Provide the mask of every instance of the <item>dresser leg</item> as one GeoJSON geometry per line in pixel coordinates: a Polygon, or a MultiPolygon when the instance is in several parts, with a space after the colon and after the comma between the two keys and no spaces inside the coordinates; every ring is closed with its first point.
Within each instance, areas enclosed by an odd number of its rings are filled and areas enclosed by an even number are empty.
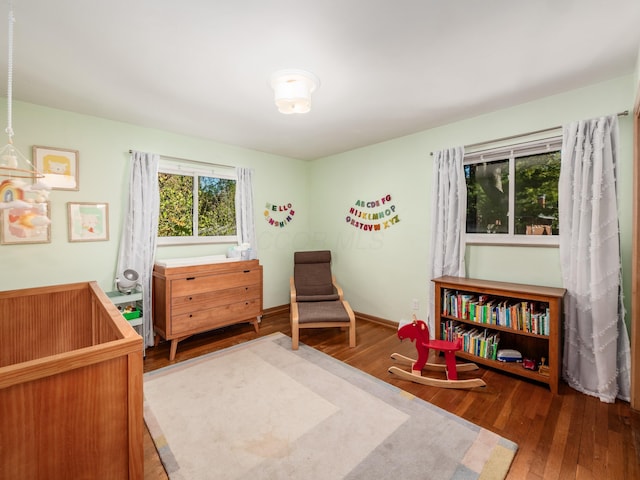
{"type": "Polygon", "coordinates": [[[171,340],[170,353],[169,360],[172,361],[176,358],[175,357],[177,349],[178,342],[179,342],[186,339],[190,337],[192,335],[186,335],[184,336],[172,339],[171,340]]]}
{"type": "Polygon", "coordinates": [[[173,339],[171,340],[170,353],[169,360],[172,361],[175,359],[176,351],[177,351],[177,347],[179,340],[180,339],[173,339]]]}

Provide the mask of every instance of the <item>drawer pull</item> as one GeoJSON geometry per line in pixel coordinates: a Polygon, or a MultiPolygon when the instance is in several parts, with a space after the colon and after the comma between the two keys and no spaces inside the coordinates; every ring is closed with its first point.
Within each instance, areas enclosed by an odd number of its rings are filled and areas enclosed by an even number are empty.
{"type": "Polygon", "coordinates": [[[250,273],[251,270],[244,270],[243,273],[250,273]]]}
{"type": "Polygon", "coordinates": [[[189,314],[189,318],[192,318],[193,316],[193,314],[189,314]]]}
{"type": "Polygon", "coordinates": [[[188,297],[188,299],[190,302],[193,298],[194,297],[188,297]]]}
{"type": "Polygon", "coordinates": [[[196,277],[187,277],[186,280],[195,280],[196,277]]]}

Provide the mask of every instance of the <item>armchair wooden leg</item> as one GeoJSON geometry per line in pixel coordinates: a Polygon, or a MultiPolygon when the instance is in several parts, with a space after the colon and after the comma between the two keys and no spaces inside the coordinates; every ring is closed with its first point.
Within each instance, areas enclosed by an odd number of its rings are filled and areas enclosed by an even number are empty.
{"type": "Polygon", "coordinates": [[[356,330],[355,325],[353,325],[349,327],[349,346],[352,348],[356,346],[356,330]]]}
{"type": "Polygon", "coordinates": [[[292,325],[292,349],[294,350],[298,350],[299,346],[299,330],[297,326],[292,325]]]}
{"type": "MultiPolygon", "coordinates": [[[[290,320],[292,343],[292,350],[298,350],[299,346],[299,325],[298,308],[297,303],[293,301],[294,298],[292,294],[292,300],[290,306],[290,320]]],[[[293,282],[292,284],[292,292],[293,290],[293,282]]]]}

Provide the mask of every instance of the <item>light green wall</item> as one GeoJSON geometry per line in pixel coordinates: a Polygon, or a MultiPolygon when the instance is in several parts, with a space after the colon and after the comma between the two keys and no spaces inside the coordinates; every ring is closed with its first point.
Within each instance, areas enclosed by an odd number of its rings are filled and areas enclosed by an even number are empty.
{"type": "MultiPolygon", "coordinates": [[[[0,245],[1,290],[96,279],[103,289],[111,289],[128,186],[128,150],[133,149],[195,160],[254,168],[254,179],[259,256],[264,269],[264,308],[287,304],[293,251],[326,247],[333,251],[335,271],[355,311],[395,321],[411,316],[412,299],[420,301],[419,316],[427,313],[431,206],[431,152],[446,147],[473,143],[555,126],[571,121],[632,109],[637,75],[628,76],[374,145],[311,162],[299,161],[198,139],[14,101],[15,146],[28,155],[33,144],[80,150],[80,192],[53,191],[50,198],[52,203],[52,243],[28,245],[0,245]],[[66,202],[109,202],[111,235],[108,242],[69,243],[67,239],[66,206],[66,202]],[[391,194],[391,200],[382,211],[392,204],[400,221],[378,232],[362,232],[345,221],[356,201],[371,202],[391,194]],[[263,214],[266,202],[277,205],[293,204],[294,218],[285,228],[269,226],[263,214]]],[[[467,247],[467,274],[472,277],[561,286],[557,248],[493,247],[467,247]]],[[[620,214],[624,266],[631,264],[632,118],[620,117],[620,214]]],[[[159,248],[158,258],[224,253],[228,245],[159,248]]],[[[625,290],[630,298],[630,268],[624,271],[625,290]]]]}
{"type": "MultiPolygon", "coordinates": [[[[254,195],[257,217],[256,224],[261,263],[264,267],[264,303],[266,308],[288,303],[288,277],[292,268],[292,252],[294,247],[304,249],[306,245],[306,226],[309,199],[305,181],[309,163],[198,139],[14,101],[13,110],[13,128],[16,133],[14,145],[30,159],[32,145],[66,148],[79,150],[79,191],[53,190],[50,195],[51,207],[51,244],[0,245],[0,290],[5,290],[64,283],[94,280],[105,290],[112,290],[121,229],[128,191],[130,149],[207,162],[254,168],[254,195]],[[70,243],[67,239],[67,202],[105,202],[109,204],[110,222],[110,237],[108,241],[70,243]],[[268,225],[263,214],[265,203],[292,204],[297,210],[291,223],[284,229],[277,229],[268,225]]],[[[226,252],[229,245],[208,245],[204,246],[159,247],[157,258],[206,255],[226,252]]],[[[6,99],[2,99],[0,109],[6,109],[6,99]]]]}
{"type": "MultiPolygon", "coordinates": [[[[568,122],[632,109],[634,94],[634,78],[629,76],[447,125],[401,138],[315,161],[311,167],[312,227],[320,241],[316,246],[329,248],[334,252],[336,273],[354,309],[360,312],[396,321],[411,317],[413,299],[419,299],[419,315],[425,317],[427,312],[430,279],[428,275],[430,239],[432,159],[430,152],[448,147],[475,143],[557,126],[568,122]],[[349,209],[356,201],[378,199],[387,194],[391,195],[401,222],[379,232],[362,232],[344,221],[349,209]]],[[[467,275],[471,277],[554,286],[561,286],[558,248],[468,246],[466,255],[467,275]]],[[[632,137],[632,117],[620,117],[620,216],[624,265],[631,265],[632,137]]],[[[625,290],[630,294],[630,268],[624,271],[625,290]]]]}

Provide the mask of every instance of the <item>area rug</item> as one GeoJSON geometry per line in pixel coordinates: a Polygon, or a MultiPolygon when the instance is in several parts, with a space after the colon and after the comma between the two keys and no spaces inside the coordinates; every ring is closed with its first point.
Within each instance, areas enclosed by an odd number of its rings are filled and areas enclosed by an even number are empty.
{"type": "Polygon", "coordinates": [[[303,344],[298,351],[292,351],[290,337],[278,333],[144,374],[144,417],[165,468],[172,480],[225,479],[293,479],[308,480],[355,479],[504,479],[517,449],[516,444],[303,344]]]}

